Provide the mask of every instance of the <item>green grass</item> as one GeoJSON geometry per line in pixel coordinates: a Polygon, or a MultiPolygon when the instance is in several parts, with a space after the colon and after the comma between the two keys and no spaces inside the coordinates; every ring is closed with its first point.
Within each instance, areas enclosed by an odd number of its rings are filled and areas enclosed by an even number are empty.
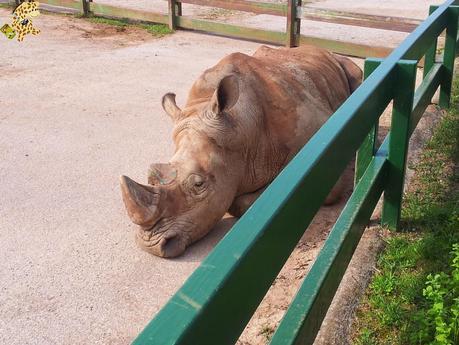
{"type": "Polygon", "coordinates": [[[89,21],[96,24],[111,25],[113,26],[124,27],[131,25],[130,23],[125,20],[121,19],[113,19],[100,17],[94,16],[85,17],[81,15],[76,15],[80,18],[85,18],[89,21]]]}
{"type": "Polygon", "coordinates": [[[169,27],[163,24],[154,24],[136,23],[123,19],[113,19],[95,16],[84,17],[80,15],[76,15],[80,18],[83,18],[91,22],[96,24],[107,25],[115,26],[120,28],[137,27],[141,28],[152,34],[153,36],[158,37],[162,37],[166,35],[173,33],[169,28],[169,27]]]}
{"type": "Polygon", "coordinates": [[[425,296],[426,281],[429,274],[443,272],[450,274],[452,270],[451,261],[452,244],[459,243],[459,174],[458,166],[459,159],[459,77],[454,82],[452,106],[439,125],[417,164],[413,167],[415,171],[415,177],[409,190],[404,197],[402,212],[402,232],[385,234],[386,247],[379,257],[377,263],[377,270],[358,309],[353,332],[353,343],[357,345],[422,344],[444,344],[434,339],[436,325],[426,322],[432,306],[425,296]]]}
{"type": "Polygon", "coordinates": [[[169,28],[169,27],[163,24],[140,24],[140,26],[153,35],[161,37],[172,33],[172,32],[169,28]]]}
{"type": "Polygon", "coordinates": [[[269,342],[271,339],[275,331],[275,330],[272,326],[268,325],[264,325],[261,330],[260,329],[259,335],[263,336],[264,340],[267,342],[269,342]]]}

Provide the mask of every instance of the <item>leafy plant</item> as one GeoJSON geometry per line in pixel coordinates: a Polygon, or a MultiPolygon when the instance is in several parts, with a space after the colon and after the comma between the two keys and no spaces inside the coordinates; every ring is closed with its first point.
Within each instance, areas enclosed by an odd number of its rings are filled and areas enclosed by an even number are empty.
{"type": "Polygon", "coordinates": [[[452,272],[449,274],[442,272],[435,274],[428,274],[427,279],[426,286],[423,290],[423,295],[429,305],[424,324],[425,328],[420,330],[420,339],[427,341],[432,337],[431,333],[433,333],[433,339],[429,344],[436,345],[456,345],[459,341],[459,243],[455,243],[452,252],[453,257],[452,264],[452,272]]]}

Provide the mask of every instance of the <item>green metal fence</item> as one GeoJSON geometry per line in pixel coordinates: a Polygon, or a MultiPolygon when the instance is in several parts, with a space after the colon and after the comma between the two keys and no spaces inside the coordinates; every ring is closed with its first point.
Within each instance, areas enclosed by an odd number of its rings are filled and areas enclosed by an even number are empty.
{"type": "Polygon", "coordinates": [[[384,60],[368,59],[365,64],[365,81],[336,112],[277,177],[256,202],[208,256],[158,314],[137,337],[133,344],[200,344],[222,345],[235,343],[275,278],[341,173],[357,151],[356,185],[353,193],[332,230],[324,246],[271,340],[271,344],[312,344],[344,273],[378,200],[384,191],[382,223],[395,230],[399,223],[407,149],[409,138],[438,87],[440,87],[440,106],[445,107],[449,105],[455,54],[457,44],[459,8],[454,0],[449,0],[437,8],[432,8],[430,16],[396,49],[384,60]],[[385,108],[393,100],[392,129],[378,149],[375,144],[378,120],[385,108]],[[446,29],[445,52],[440,60],[435,60],[437,38],[446,29]],[[416,90],[415,83],[417,63],[425,55],[424,79],[416,90]]]}

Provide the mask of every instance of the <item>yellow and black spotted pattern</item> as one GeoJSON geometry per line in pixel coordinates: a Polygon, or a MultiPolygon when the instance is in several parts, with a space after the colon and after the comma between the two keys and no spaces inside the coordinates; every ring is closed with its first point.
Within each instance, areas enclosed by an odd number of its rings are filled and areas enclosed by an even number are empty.
{"type": "Polygon", "coordinates": [[[18,41],[23,41],[25,35],[30,34],[36,35],[40,33],[40,30],[33,27],[33,24],[31,18],[35,17],[39,15],[39,2],[28,0],[17,7],[14,14],[12,25],[13,30],[16,32],[18,41]]]}

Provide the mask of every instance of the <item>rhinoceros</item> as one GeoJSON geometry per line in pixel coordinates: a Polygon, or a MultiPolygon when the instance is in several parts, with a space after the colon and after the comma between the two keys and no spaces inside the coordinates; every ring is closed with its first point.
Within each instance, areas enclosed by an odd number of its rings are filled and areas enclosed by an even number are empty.
{"type": "MultiPolygon", "coordinates": [[[[174,93],[166,93],[162,99],[162,107],[174,122],[173,137],[176,151],[168,164],[151,164],[148,175],[148,185],[142,185],[125,176],[121,176],[121,187],[124,204],[131,221],[139,225],[136,238],[138,245],[148,252],[161,257],[174,257],[182,254],[189,245],[206,235],[227,212],[238,218],[247,210],[267,186],[332,114],[361,83],[362,70],[349,59],[312,46],[273,49],[262,45],[252,56],[236,52],[225,57],[217,64],[203,73],[192,86],[186,104],[182,109],[177,106],[174,93]]],[[[343,183],[337,183],[325,202],[332,203],[340,197],[343,183]]]]}

